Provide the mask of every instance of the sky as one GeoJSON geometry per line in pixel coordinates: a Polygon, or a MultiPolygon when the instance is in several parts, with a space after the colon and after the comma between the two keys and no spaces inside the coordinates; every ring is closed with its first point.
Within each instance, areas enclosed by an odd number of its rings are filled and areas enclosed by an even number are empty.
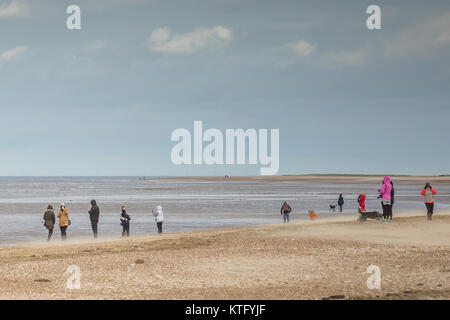
{"type": "Polygon", "coordinates": [[[174,165],[171,160],[171,151],[175,144],[169,137],[176,128],[185,128],[193,132],[193,120],[202,120],[204,129],[279,129],[280,161],[278,174],[334,173],[450,175],[450,1],[350,0],[334,1],[196,0],[168,1],[156,0],[0,0],[0,176],[126,175],[131,176],[233,175],[258,175],[261,165],[174,165]],[[73,3],[81,8],[81,30],[70,30],[66,27],[67,7],[73,3]],[[381,30],[370,30],[366,27],[367,7],[372,4],[381,7],[381,30]]]}

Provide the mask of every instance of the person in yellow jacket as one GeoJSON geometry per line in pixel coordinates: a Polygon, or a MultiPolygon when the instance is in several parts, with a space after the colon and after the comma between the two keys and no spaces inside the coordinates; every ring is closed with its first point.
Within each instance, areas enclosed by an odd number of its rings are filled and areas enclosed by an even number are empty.
{"type": "Polygon", "coordinates": [[[59,219],[59,225],[61,232],[61,237],[63,240],[66,239],[67,235],[66,234],[67,227],[70,225],[70,221],[68,217],[69,215],[69,210],[65,207],[64,203],[61,203],[60,208],[57,214],[57,218],[59,219]]]}

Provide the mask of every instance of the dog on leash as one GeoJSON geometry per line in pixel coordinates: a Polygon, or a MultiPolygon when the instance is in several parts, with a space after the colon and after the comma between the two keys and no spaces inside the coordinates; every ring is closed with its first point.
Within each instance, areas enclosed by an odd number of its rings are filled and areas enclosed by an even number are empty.
{"type": "Polygon", "coordinates": [[[330,213],[331,211],[335,212],[336,210],[336,205],[329,205],[330,209],[330,213]]]}

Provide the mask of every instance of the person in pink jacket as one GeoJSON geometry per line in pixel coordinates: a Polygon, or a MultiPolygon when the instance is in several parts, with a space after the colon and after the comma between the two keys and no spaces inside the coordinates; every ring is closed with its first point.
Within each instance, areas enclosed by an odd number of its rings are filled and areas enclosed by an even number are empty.
{"type": "Polygon", "coordinates": [[[383,185],[379,191],[380,196],[382,200],[383,215],[384,219],[380,222],[392,222],[392,210],[391,195],[392,187],[391,183],[390,178],[389,176],[385,176],[383,181],[383,185]]]}

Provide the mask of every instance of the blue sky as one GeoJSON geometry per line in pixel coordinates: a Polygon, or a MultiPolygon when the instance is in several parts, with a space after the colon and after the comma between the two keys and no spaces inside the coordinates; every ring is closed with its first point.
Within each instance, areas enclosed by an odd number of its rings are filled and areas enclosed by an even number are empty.
{"type": "Polygon", "coordinates": [[[179,128],[193,129],[193,120],[202,120],[205,128],[280,128],[280,174],[315,173],[450,174],[450,149],[447,142],[450,135],[450,1],[312,1],[214,0],[202,1],[116,0],[50,1],[0,0],[0,175],[224,175],[258,175],[260,166],[174,166],[169,158],[174,142],[169,140],[173,130],[179,128]],[[372,3],[381,6],[382,30],[367,30],[365,9],[372,3]],[[66,25],[66,7],[72,4],[80,5],[82,14],[81,30],[67,30],[66,25]]]}

